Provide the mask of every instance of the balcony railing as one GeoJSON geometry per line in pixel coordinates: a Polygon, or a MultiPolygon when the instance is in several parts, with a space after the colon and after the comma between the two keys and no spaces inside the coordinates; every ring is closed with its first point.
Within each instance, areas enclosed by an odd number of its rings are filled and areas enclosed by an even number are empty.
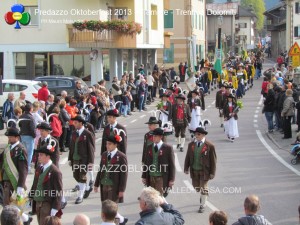
{"type": "Polygon", "coordinates": [[[72,48],[122,48],[127,48],[125,49],[132,48],[136,48],[137,44],[136,37],[136,35],[128,35],[120,33],[115,31],[111,31],[103,30],[102,32],[85,30],[81,31],[76,29],[71,26],[73,25],[67,25],[68,33],[69,37],[69,47],[72,48]]]}

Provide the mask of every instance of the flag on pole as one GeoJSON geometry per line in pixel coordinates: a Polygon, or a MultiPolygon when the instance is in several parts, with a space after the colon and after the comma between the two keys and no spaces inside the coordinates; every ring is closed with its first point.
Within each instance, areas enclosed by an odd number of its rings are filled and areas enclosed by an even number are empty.
{"type": "Polygon", "coordinates": [[[220,74],[222,74],[222,46],[221,44],[220,49],[216,49],[216,55],[215,53],[216,59],[214,65],[214,69],[220,74]]]}

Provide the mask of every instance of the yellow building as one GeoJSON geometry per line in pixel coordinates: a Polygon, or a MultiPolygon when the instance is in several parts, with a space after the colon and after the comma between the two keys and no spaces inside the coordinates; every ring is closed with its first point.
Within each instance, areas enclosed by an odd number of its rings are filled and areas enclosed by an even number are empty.
{"type": "Polygon", "coordinates": [[[163,64],[167,67],[174,66],[177,68],[180,62],[188,61],[192,64],[196,65],[197,58],[201,59],[205,57],[206,47],[206,23],[205,4],[205,0],[183,0],[179,1],[171,1],[166,9],[165,13],[164,18],[165,35],[169,33],[173,34],[170,38],[170,47],[158,51],[158,61],[159,65],[163,64]]]}
{"type": "Polygon", "coordinates": [[[37,76],[50,75],[74,75],[82,77],[91,75],[91,83],[93,84],[103,78],[103,74],[109,71],[110,77],[115,76],[121,77],[125,70],[134,72],[136,65],[145,64],[146,70],[156,63],[156,50],[164,47],[163,6],[163,0],[122,0],[88,1],[70,0],[66,1],[56,0],[49,1],[31,0],[8,0],[1,3],[0,13],[2,15],[12,10],[11,8],[15,3],[22,4],[25,8],[25,12],[29,12],[31,19],[30,23],[26,26],[21,25],[21,29],[15,29],[15,24],[9,26],[4,19],[0,20],[0,74],[6,78],[33,79],[37,76]],[[141,24],[140,34],[128,33],[128,30],[121,32],[117,29],[128,25],[124,24],[113,30],[104,29],[103,31],[79,30],[71,25],[77,21],[88,21],[92,20],[111,21],[117,20],[141,24]]]}

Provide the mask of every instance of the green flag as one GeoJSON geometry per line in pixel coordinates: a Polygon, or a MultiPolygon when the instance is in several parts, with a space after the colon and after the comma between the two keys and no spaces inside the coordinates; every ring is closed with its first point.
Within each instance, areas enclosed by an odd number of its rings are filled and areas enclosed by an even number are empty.
{"type": "Polygon", "coordinates": [[[222,43],[220,46],[220,49],[216,49],[215,54],[216,59],[215,61],[214,68],[220,75],[222,72],[222,43]]]}

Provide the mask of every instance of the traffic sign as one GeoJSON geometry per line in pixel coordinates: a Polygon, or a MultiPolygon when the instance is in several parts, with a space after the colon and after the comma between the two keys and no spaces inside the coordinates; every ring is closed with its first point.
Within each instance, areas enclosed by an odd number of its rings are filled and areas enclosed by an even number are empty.
{"type": "Polygon", "coordinates": [[[293,55],[292,58],[292,65],[295,69],[295,67],[299,67],[300,65],[300,55],[293,55]]]}
{"type": "Polygon", "coordinates": [[[296,41],[290,49],[289,52],[289,56],[291,56],[300,55],[300,48],[297,42],[296,41]]]}

